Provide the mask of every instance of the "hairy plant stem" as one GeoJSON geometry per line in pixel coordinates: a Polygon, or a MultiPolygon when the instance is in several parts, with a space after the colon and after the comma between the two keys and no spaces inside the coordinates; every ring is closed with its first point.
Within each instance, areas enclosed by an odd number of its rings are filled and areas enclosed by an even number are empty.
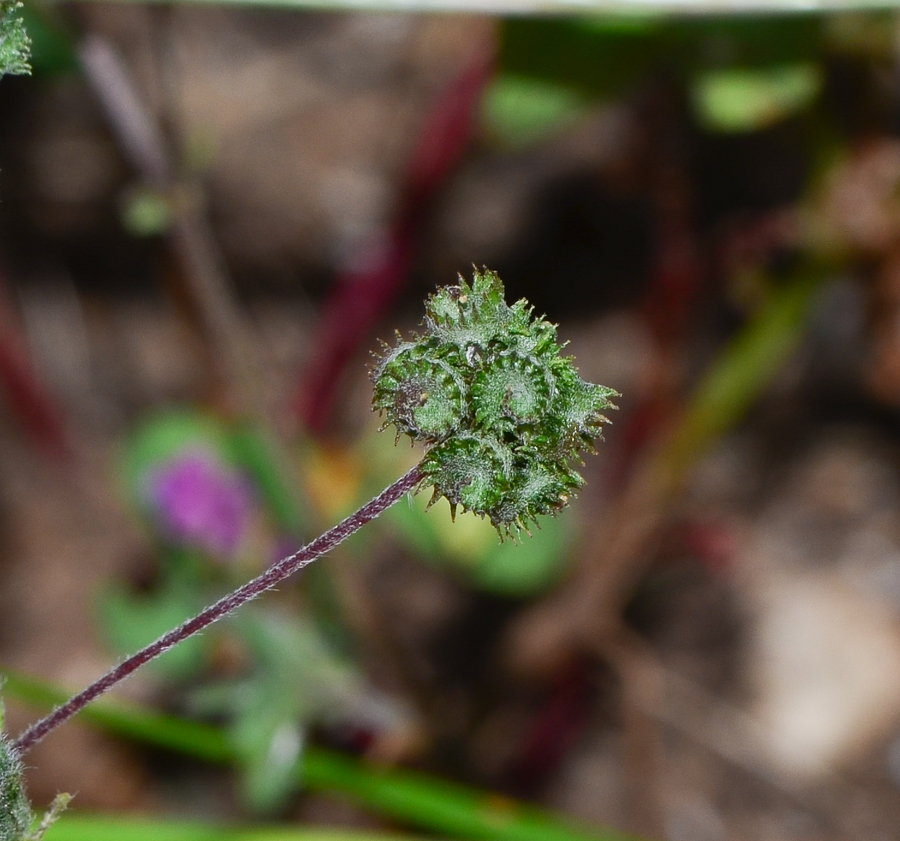
{"type": "Polygon", "coordinates": [[[274,586],[335,547],[419,485],[423,478],[422,468],[417,465],[373,499],[337,525],[293,554],[279,561],[258,576],[126,659],[103,676],[24,731],[13,743],[14,750],[22,756],[56,728],[140,667],[274,586]]]}

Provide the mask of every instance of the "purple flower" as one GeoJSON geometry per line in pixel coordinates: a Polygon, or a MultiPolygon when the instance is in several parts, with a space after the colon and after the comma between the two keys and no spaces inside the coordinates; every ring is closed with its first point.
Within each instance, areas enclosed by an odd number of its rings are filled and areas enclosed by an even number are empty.
{"type": "Polygon", "coordinates": [[[193,545],[216,557],[232,557],[236,552],[249,523],[253,506],[252,490],[248,481],[236,470],[223,462],[213,453],[203,448],[182,452],[159,467],[149,476],[148,485],[150,502],[163,532],[172,539],[193,545]]]}

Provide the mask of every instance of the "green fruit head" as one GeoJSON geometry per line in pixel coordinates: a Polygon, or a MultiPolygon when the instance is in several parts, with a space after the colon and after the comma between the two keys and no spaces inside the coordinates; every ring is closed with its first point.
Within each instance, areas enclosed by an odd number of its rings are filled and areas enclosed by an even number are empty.
{"type": "Polygon", "coordinates": [[[602,412],[613,408],[614,389],[585,382],[556,340],[556,326],[533,314],[533,309],[524,299],[507,306],[502,283],[494,272],[476,270],[471,285],[461,278],[458,285],[441,288],[427,300],[424,332],[391,348],[386,346],[372,373],[374,388],[373,406],[386,416],[386,424],[428,447],[423,463],[424,484],[434,486],[433,500],[446,497],[454,514],[457,507],[488,517],[502,535],[517,533],[540,514],[557,514],[583,484],[583,478],[569,465],[585,450],[591,450],[607,419],[602,412]]]}
{"type": "Polygon", "coordinates": [[[12,745],[4,736],[0,733],[0,841],[21,841],[27,837],[33,819],[33,815],[24,788],[22,764],[12,745]]]}

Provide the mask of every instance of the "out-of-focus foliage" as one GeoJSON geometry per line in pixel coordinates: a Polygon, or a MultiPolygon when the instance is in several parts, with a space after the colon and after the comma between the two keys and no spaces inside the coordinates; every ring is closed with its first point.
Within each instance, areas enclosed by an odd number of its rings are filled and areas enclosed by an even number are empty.
{"type": "Polygon", "coordinates": [[[20,15],[22,3],[15,0],[0,0],[0,76],[7,74],[28,74],[31,69],[29,61],[31,43],[25,29],[24,23],[20,15]]]}
{"type": "Polygon", "coordinates": [[[822,89],[824,73],[813,63],[801,63],[765,68],[739,68],[707,71],[696,80],[693,89],[696,111],[708,128],[723,131],[745,131],[763,128],[810,105],[822,89]]]}
{"type": "MultiPolygon", "coordinates": [[[[123,481],[129,495],[159,547],[160,571],[152,592],[136,594],[123,585],[109,586],[98,605],[107,637],[116,650],[124,654],[138,649],[204,607],[212,599],[215,582],[222,579],[214,564],[229,561],[238,548],[248,524],[250,500],[241,490],[241,478],[226,429],[211,416],[185,411],[151,417],[131,436],[125,447],[122,460],[123,481]]],[[[198,672],[210,656],[217,634],[197,635],[164,655],[151,667],[173,679],[183,680],[198,672]]]]}
{"type": "MultiPolygon", "coordinates": [[[[127,492],[159,548],[159,574],[151,592],[135,593],[121,584],[106,589],[99,607],[108,640],[123,654],[138,649],[203,608],[229,587],[233,572],[239,578],[241,562],[258,563],[258,558],[248,558],[265,546],[251,540],[255,522],[264,519],[250,476],[241,459],[242,448],[234,443],[240,438],[223,422],[209,414],[186,410],[151,416],[130,437],[123,452],[122,473],[127,492]]],[[[243,788],[249,804],[258,811],[273,808],[288,789],[284,768],[275,759],[285,759],[289,771],[297,761],[297,749],[285,756],[283,734],[292,728],[303,732],[302,718],[292,693],[272,693],[270,685],[281,673],[279,657],[262,658],[252,676],[239,685],[218,688],[215,705],[210,697],[202,704],[207,711],[229,712],[231,725],[238,734],[252,729],[259,737],[241,740],[239,751],[246,771],[243,788]],[[247,702],[256,696],[255,686],[269,700],[281,697],[284,703],[270,705],[267,716],[260,716],[259,705],[247,702]],[[258,725],[270,724],[275,716],[278,724],[260,733],[258,725]]],[[[153,667],[168,679],[183,682],[204,673],[225,628],[216,628],[214,633],[196,635],[162,656],[153,667]]],[[[314,662],[293,672],[302,681],[316,668],[314,662]]],[[[242,637],[250,620],[239,625],[230,622],[228,627],[242,637]]],[[[261,648],[250,639],[247,643],[255,652],[261,648]]],[[[321,682],[309,681],[320,690],[321,682]]]]}
{"type": "MultiPolygon", "coordinates": [[[[131,436],[123,452],[122,471],[127,492],[158,547],[158,574],[151,591],[136,593],[121,585],[107,589],[100,610],[108,638],[122,653],[136,650],[203,608],[268,561],[273,561],[298,546],[278,531],[297,521],[292,500],[284,495],[277,472],[267,461],[264,446],[251,432],[206,413],[186,409],[150,416],[131,436]]],[[[370,691],[352,660],[339,655],[326,633],[330,629],[306,616],[252,605],[209,633],[193,637],[158,659],[157,672],[172,682],[196,681],[210,670],[215,648],[227,636],[243,661],[237,677],[193,690],[187,703],[197,712],[224,720],[243,774],[241,790],[246,803],[255,813],[276,810],[297,787],[297,771],[311,726],[344,724],[373,731],[399,726],[403,714],[390,699],[370,691]]]]}
{"type": "Polygon", "coordinates": [[[398,529],[404,541],[428,562],[451,570],[477,588],[504,595],[522,597],[544,592],[560,580],[567,567],[573,532],[569,524],[559,518],[545,518],[532,537],[517,544],[497,541],[496,531],[488,521],[472,517],[457,518],[455,523],[440,510],[427,510],[425,496],[418,496],[408,505],[394,506],[384,519],[398,529]]]}
{"type": "Polygon", "coordinates": [[[483,103],[485,118],[493,133],[516,145],[535,142],[574,123],[585,111],[586,103],[584,97],[568,86],[548,80],[526,78],[510,74],[505,74],[498,77],[486,92],[483,103]]]}
{"type": "Polygon", "coordinates": [[[172,223],[174,212],[171,200],[159,191],[152,188],[138,188],[129,192],[125,197],[122,204],[122,218],[123,224],[128,231],[135,236],[142,237],[157,235],[166,232],[172,223]]]}
{"type": "Polygon", "coordinates": [[[280,806],[297,787],[296,769],[306,743],[308,726],[352,721],[358,725],[384,725],[391,716],[391,702],[373,696],[355,665],[335,652],[316,624],[301,617],[270,611],[252,610],[236,614],[229,622],[248,652],[252,666],[248,673],[237,680],[208,686],[192,694],[192,706],[201,713],[227,716],[229,737],[244,770],[242,784],[245,800],[256,812],[270,812],[280,806]]]}
{"type": "Polygon", "coordinates": [[[511,19],[504,23],[500,71],[485,99],[485,122],[493,135],[516,146],[539,139],[572,123],[588,103],[604,101],[629,92],[656,71],[678,78],[689,87],[699,120],[714,131],[751,131],[810,106],[822,88],[821,60],[830,53],[890,53],[884,37],[892,27],[890,15],[873,13],[865,16],[779,15],[671,19],[638,15],[574,20],[511,19]]]}
{"type": "MultiPolygon", "coordinates": [[[[568,821],[551,812],[491,793],[447,782],[425,774],[382,767],[311,746],[303,767],[296,769],[297,776],[314,789],[340,793],[377,812],[429,830],[442,837],[482,839],[486,841],[625,841],[632,837],[615,831],[568,821]]],[[[89,706],[82,714],[84,718],[110,731],[145,743],[168,748],[215,764],[235,761],[235,748],[218,728],[165,715],[130,704],[106,700],[89,706]]],[[[9,695],[44,706],[62,702],[68,695],[59,689],[23,676],[7,673],[9,695]]]]}

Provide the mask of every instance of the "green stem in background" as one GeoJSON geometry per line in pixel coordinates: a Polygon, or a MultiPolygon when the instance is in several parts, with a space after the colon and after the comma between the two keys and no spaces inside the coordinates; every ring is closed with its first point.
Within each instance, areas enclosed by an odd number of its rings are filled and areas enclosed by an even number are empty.
{"type": "Polygon", "coordinates": [[[366,830],[347,830],[302,826],[243,826],[239,827],[193,822],[151,820],[146,818],[125,818],[103,815],[95,816],[67,815],[64,820],[59,821],[50,828],[44,841],[418,841],[412,836],[366,830]]]}
{"type": "MultiPolygon", "coordinates": [[[[446,782],[425,774],[380,767],[314,746],[309,746],[295,772],[298,783],[312,790],[335,792],[379,814],[452,838],[491,841],[633,841],[633,837],[608,829],[578,825],[552,813],[499,795],[446,782]]],[[[107,699],[84,709],[81,715],[87,720],[109,732],[216,764],[236,762],[237,757],[224,732],[213,726],[188,721],[142,708],[136,705],[107,699]]],[[[67,693],[57,688],[23,675],[6,672],[4,690],[9,696],[28,703],[49,706],[65,698],[67,693]]]]}
{"type": "Polygon", "coordinates": [[[815,295],[829,275],[830,264],[812,261],[787,283],[771,294],[770,299],[758,314],[717,358],[694,392],[684,413],[660,455],[660,465],[672,476],[682,476],[714,442],[735,425],[759,398],[761,393],[781,370],[785,361],[804,335],[804,325],[815,295]]]}

